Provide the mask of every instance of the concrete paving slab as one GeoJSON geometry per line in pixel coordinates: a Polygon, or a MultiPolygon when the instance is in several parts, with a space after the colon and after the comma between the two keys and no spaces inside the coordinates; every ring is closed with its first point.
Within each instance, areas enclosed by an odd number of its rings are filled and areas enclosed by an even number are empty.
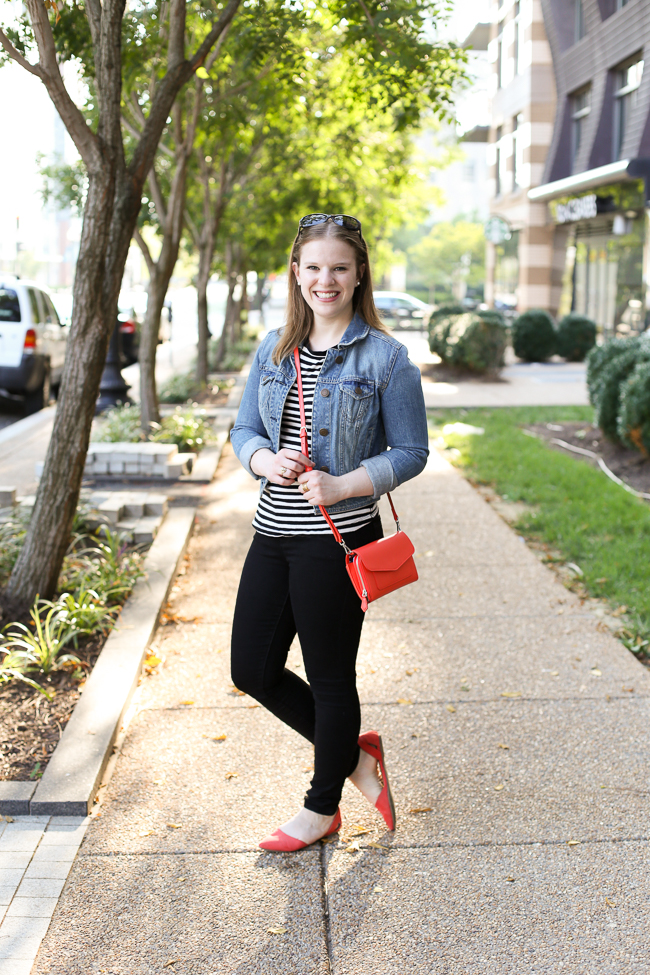
{"type": "Polygon", "coordinates": [[[400,697],[416,702],[486,700],[499,698],[504,691],[514,690],[527,698],[565,698],[650,695],[650,673],[630,653],[621,653],[621,644],[610,634],[599,629],[595,618],[555,616],[526,618],[441,619],[407,623],[369,620],[364,624],[357,665],[358,685],[362,702],[396,702],[400,697]]]}
{"type": "Polygon", "coordinates": [[[352,855],[334,850],[327,866],[333,971],[340,975],[457,975],[635,975],[646,975],[650,967],[650,950],[647,937],[647,903],[650,892],[650,851],[645,843],[597,843],[576,847],[518,846],[395,851],[386,855],[374,850],[352,855]]]}
{"type": "MultiPolygon", "coordinates": [[[[649,700],[529,701],[505,699],[495,702],[455,704],[451,713],[445,704],[383,707],[364,706],[362,727],[379,729],[384,737],[387,765],[397,807],[399,826],[395,834],[385,841],[394,846],[501,843],[558,842],[632,838],[649,835],[644,813],[648,800],[647,768],[650,761],[650,744],[646,731],[650,717],[649,700]]],[[[380,822],[351,785],[344,799],[345,819],[356,823],[380,822]]]]}
{"type": "Polygon", "coordinates": [[[33,970],[33,975],[85,975],[103,970],[127,975],[148,975],[161,971],[175,971],[190,975],[258,975],[281,972],[285,975],[329,975],[321,892],[319,850],[311,850],[294,857],[259,854],[206,854],[200,852],[175,856],[79,856],[68,884],[65,900],[55,914],[33,970]]]}

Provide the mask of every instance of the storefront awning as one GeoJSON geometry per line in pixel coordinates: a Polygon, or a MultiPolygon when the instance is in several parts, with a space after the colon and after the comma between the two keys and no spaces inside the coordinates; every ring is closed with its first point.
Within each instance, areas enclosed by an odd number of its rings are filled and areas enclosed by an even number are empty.
{"type": "Polygon", "coordinates": [[[629,179],[633,180],[644,179],[646,188],[645,198],[650,201],[650,159],[638,158],[629,160],[621,160],[536,187],[528,191],[528,199],[534,202],[546,202],[561,197],[579,193],[586,190],[629,179]]]}

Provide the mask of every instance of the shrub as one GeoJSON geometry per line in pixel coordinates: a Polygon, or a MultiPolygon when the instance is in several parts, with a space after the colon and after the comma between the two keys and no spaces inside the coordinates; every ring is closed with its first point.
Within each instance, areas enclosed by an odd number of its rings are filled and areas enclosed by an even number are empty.
{"type": "Polygon", "coordinates": [[[595,344],[596,338],[596,323],[584,316],[574,313],[570,313],[563,317],[558,326],[557,333],[557,353],[569,361],[577,362],[582,361],[595,344]]]}
{"type": "Polygon", "coordinates": [[[439,355],[444,362],[448,361],[447,358],[447,341],[449,332],[457,317],[464,314],[464,309],[459,305],[446,305],[439,308],[432,314],[429,323],[429,342],[430,350],[435,354],[439,355]]]}
{"type": "Polygon", "coordinates": [[[162,385],[159,395],[159,401],[163,403],[174,403],[181,404],[185,403],[199,392],[199,386],[193,373],[186,373],[188,374],[175,375],[162,385]]]}
{"type": "Polygon", "coordinates": [[[650,453],[650,356],[648,361],[638,362],[629,376],[622,384],[620,390],[620,407],[617,422],[617,430],[619,438],[629,446],[635,447],[648,457],[650,453]]]}
{"type": "Polygon", "coordinates": [[[516,319],[513,325],[513,346],[515,354],[526,362],[544,362],[556,351],[557,341],[557,334],[551,317],[546,311],[539,309],[534,309],[525,312],[516,319]]]}
{"type": "Polygon", "coordinates": [[[138,405],[128,403],[111,408],[104,413],[96,431],[93,431],[92,439],[96,442],[136,442],[143,438],[140,426],[140,411],[138,405]]]}
{"type": "Polygon", "coordinates": [[[507,343],[508,332],[502,317],[496,312],[467,313],[457,317],[450,328],[447,342],[449,359],[453,364],[467,368],[477,372],[492,372],[502,367],[507,343]]]}
{"type": "Polygon", "coordinates": [[[160,425],[155,425],[156,427],[150,436],[150,440],[157,442],[178,444],[179,448],[188,449],[194,452],[198,452],[205,446],[210,434],[210,429],[205,421],[205,410],[198,410],[191,408],[182,409],[178,406],[172,415],[164,417],[160,425]]]}
{"type": "Polygon", "coordinates": [[[617,357],[628,350],[634,345],[638,345],[638,339],[612,339],[599,346],[595,346],[587,355],[587,364],[586,379],[590,402],[593,406],[597,407],[602,374],[605,368],[617,357]]]}
{"type": "Polygon", "coordinates": [[[595,394],[596,422],[607,438],[618,440],[618,429],[617,424],[620,402],[621,385],[632,372],[639,361],[648,361],[650,357],[650,352],[644,351],[637,340],[631,340],[627,349],[614,357],[605,365],[599,375],[595,394]]]}

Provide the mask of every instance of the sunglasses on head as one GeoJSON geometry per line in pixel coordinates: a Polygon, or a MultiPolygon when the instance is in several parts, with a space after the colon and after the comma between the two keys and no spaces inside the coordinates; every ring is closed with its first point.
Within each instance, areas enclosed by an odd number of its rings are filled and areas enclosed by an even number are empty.
{"type": "Polygon", "coordinates": [[[361,222],[356,218],[346,214],[336,214],[314,213],[302,217],[299,222],[299,226],[298,235],[307,228],[326,223],[330,220],[336,224],[349,230],[356,232],[361,236],[361,222]]]}

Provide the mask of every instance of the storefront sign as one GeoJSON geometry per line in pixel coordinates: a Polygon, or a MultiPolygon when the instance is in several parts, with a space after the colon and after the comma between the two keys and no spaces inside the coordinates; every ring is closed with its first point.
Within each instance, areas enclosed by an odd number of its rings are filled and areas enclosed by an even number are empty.
{"type": "Polygon", "coordinates": [[[492,216],[484,223],[484,235],[486,240],[494,244],[500,244],[510,239],[512,235],[511,227],[506,220],[498,216],[492,216]]]}
{"type": "Polygon", "coordinates": [[[598,213],[598,206],[596,193],[576,198],[570,200],[565,203],[558,203],[555,208],[555,221],[560,224],[595,218],[598,213]]]}

